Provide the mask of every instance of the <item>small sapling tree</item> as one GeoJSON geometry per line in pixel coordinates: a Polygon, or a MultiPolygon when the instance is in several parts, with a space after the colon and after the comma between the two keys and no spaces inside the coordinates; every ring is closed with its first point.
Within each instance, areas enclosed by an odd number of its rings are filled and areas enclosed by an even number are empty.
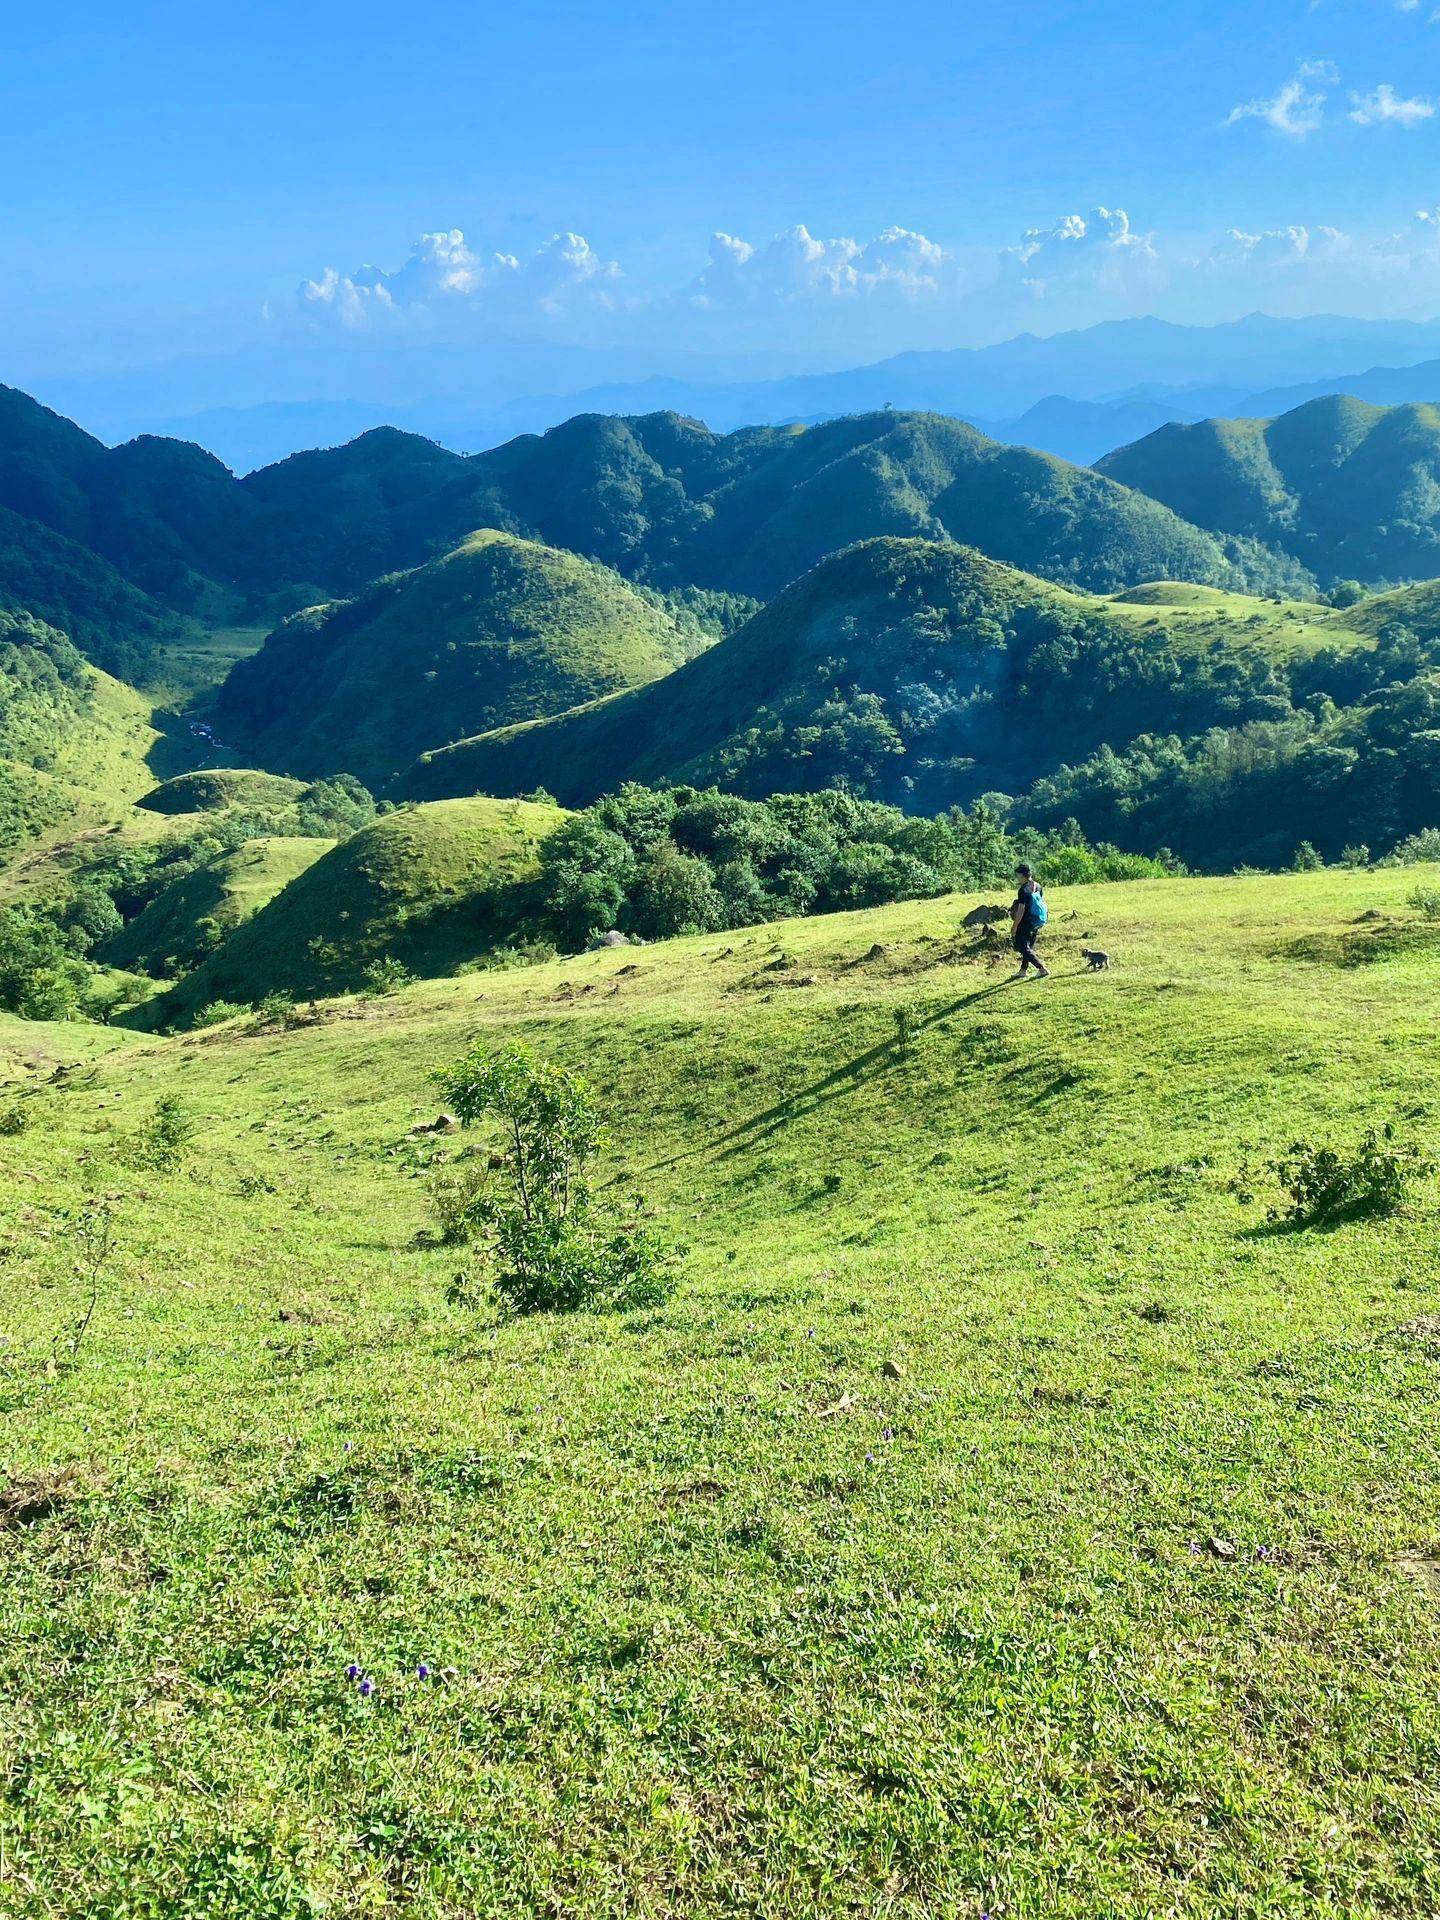
{"type": "Polygon", "coordinates": [[[590,1087],[581,1075],[538,1060],[523,1042],[492,1047],[480,1043],[435,1076],[450,1108],[466,1128],[490,1121],[499,1137],[486,1172],[466,1202],[466,1211],[496,1291],[517,1312],[631,1306],[656,1302],[667,1290],[664,1265],[638,1197],[625,1213],[601,1203],[594,1190],[594,1167],[610,1141],[590,1087]]]}

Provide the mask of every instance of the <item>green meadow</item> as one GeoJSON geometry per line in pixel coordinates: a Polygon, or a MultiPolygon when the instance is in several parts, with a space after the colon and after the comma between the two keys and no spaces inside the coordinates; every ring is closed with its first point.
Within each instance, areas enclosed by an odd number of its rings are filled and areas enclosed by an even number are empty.
{"type": "Polygon", "coordinates": [[[1351,1145],[1379,1121],[1422,1156],[1440,1152],[1434,1030],[1440,931],[1408,897],[1433,868],[1157,881],[1051,891],[1050,981],[1011,983],[1008,950],[960,929],[974,898],[944,898],[453,977],[176,1036],[0,1021],[0,1911],[17,1917],[610,1916],[1381,1917],[1440,1908],[1440,1190],[1428,1175],[1401,1213],[1317,1229],[1274,1220],[1273,1158],[1296,1140],[1351,1145]],[[614,1135],[606,1176],[647,1196],[674,1261],[672,1297],[642,1312],[514,1319],[451,1299],[466,1251],[437,1244],[429,1196],[438,1173],[487,1137],[412,1131],[438,1112],[431,1074],[477,1039],[520,1036],[597,1087],[614,1135]],[[194,1131],[172,1167],[146,1165],[157,1106],[173,1095],[194,1131]],[[1113,954],[1108,973],[1082,971],[1082,942],[1113,954]]]}

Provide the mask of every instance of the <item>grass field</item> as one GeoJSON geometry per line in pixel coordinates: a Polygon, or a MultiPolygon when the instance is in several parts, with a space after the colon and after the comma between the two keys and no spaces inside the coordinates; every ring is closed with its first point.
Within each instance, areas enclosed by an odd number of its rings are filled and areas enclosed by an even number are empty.
{"type": "Polygon", "coordinates": [[[219,686],[235,662],[259,651],[275,622],[260,625],[214,626],[196,625],[183,641],[175,642],[166,649],[157,694],[169,703],[178,707],[191,702],[203,703],[219,686]]]}
{"type": "Polygon", "coordinates": [[[1106,598],[1107,609],[1139,626],[1165,627],[1179,646],[1193,648],[1255,646],[1280,659],[1309,654],[1322,647],[1344,650],[1352,646],[1372,644],[1380,623],[1374,616],[1384,607],[1395,620],[1403,620],[1416,594],[1424,592],[1429,609],[1429,589],[1408,589],[1374,598],[1361,609],[1337,609],[1313,601],[1264,599],[1191,583],[1157,582],[1132,588],[1106,598]]]}
{"type": "Polygon", "coordinates": [[[0,1134],[0,1911],[19,1916],[767,1916],[1422,1916],[1440,1908],[1440,1344],[1434,1181],[1402,1217],[1297,1232],[1267,1222],[1265,1159],[1298,1136],[1348,1141],[1382,1117],[1418,1148],[1440,1150],[1434,1028],[1440,934],[1405,905],[1415,869],[1106,886],[1053,894],[1048,984],[1005,984],[1006,959],[956,935],[965,900],[920,903],[429,983],[280,1032],[250,1020],[179,1038],[0,1023],[0,1056],[25,1127],[0,1134]],[[480,1034],[515,1034],[593,1078],[616,1128],[616,1171],[652,1194],[679,1258],[674,1298],[642,1314],[511,1320],[446,1304],[459,1254],[427,1245],[426,1164],[458,1143],[409,1136],[436,1108],[427,1075],[480,1034]],[[181,1096],[199,1131],[179,1172],[136,1169],[130,1142],[166,1092],[181,1096]],[[1087,934],[1116,955],[1108,975],[1078,971],[1087,934]]]}

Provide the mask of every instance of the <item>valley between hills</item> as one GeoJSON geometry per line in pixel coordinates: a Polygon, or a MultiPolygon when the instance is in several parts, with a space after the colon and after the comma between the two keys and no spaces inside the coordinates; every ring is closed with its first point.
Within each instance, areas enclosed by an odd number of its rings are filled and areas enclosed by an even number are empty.
{"type": "Polygon", "coordinates": [[[149,436],[112,448],[8,387],[0,414],[0,1908],[28,1920],[512,1914],[1384,1917],[1440,1906],[1439,1452],[1440,413],[1322,396],[1271,419],[1173,424],[1082,468],[937,414],[893,412],[719,434],[681,415],[585,416],[470,457],[389,428],[237,478],[200,447],[149,436]],[[1022,861],[1043,883],[1042,976],[1017,979],[1008,921],[1022,861]]]}

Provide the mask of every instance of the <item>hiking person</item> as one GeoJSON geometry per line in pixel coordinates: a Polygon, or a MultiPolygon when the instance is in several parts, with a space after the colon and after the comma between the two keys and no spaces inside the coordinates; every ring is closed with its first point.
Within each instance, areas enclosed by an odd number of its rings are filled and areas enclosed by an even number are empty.
{"type": "Polygon", "coordinates": [[[1035,937],[1048,919],[1048,911],[1041,886],[1035,879],[1028,864],[1021,863],[1016,870],[1018,886],[1017,895],[1011,909],[1013,946],[1020,957],[1020,965],[1016,978],[1025,978],[1031,965],[1036,969],[1036,978],[1048,978],[1048,971],[1034,949],[1035,937]]]}

